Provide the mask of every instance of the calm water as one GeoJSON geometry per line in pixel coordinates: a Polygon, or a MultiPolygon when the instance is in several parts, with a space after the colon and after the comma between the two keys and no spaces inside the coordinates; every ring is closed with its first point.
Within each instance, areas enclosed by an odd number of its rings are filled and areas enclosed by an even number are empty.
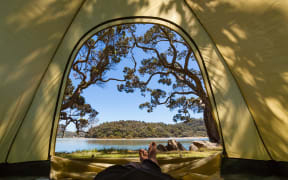
{"type": "MultiPolygon", "coordinates": [[[[57,138],[56,143],[56,147],[55,152],[72,152],[78,150],[87,150],[96,149],[98,150],[114,148],[115,149],[126,149],[133,150],[144,149],[148,149],[148,145],[153,141],[154,141],[158,144],[160,144],[167,145],[167,141],[172,138],[163,139],[109,139],[99,139],[69,138],[57,138]]],[[[187,149],[189,149],[190,144],[194,141],[203,140],[208,140],[208,138],[187,139],[179,138],[173,138],[174,139],[178,142],[180,142],[187,149]]]]}

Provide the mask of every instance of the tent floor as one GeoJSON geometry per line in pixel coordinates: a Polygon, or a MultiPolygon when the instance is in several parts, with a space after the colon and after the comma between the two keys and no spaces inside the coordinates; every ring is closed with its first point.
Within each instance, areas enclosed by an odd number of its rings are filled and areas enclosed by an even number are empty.
{"type": "MultiPolygon", "coordinates": [[[[112,165],[117,164],[125,164],[131,162],[136,162],[140,160],[134,158],[118,159],[111,159],[105,158],[89,160],[82,160],[68,159],[55,156],[51,160],[51,173],[50,175],[51,179],[81,179],[86,180],[93,179],[97,173],[112,165]]],[[[206,158],[201,159],[191,158],[182,158],[160,159],[158,160],[161,168],[164,173],[167,173],[177,179],[205,179],[214,177],[214,179],[220,179],[220,168],[221,154],[216,154],[206,158]]]]}
{"type": "MultiPolygon", "coordinates": [[[[261,163],[267,164],[267,161],[240,160],[230,159],[221,159],[221,153],[218,153],[209,157],[200,159],[196,158],[182,158],[160,159],[158,160],[161,168],[163,172],[172,175],[175,179],[192,180],[240,180],[283,180],[288,177],[271,175],[264,172],[257,173],[255,168],[262,169],[266,167],[261,166],[261,163]],[[245,165],[252,171],[245,171],[245,165]],[[254,166],[254,170],[252,167],[252,170],[250,166],[254,166]],[[252,165],[247,165],[247,163],[252,165]]],[[[100,158],[96,159],[84,160],[68,159],[55,156],[51,160],[51,171],[50,175],[51,179],[81,179],[86,180],[93,179],[97,173],[112,165],[117,164],[125,164],[131,162],[136,162],[140,159],[132,158],[115,159],[107,158],[100,158]]]]}
{"type": "MultiPolygon", "coordinates": [[[[268,161],[245,160],[233,159],[222,159],[220,153],[201,159],[193,158],[181,158],[159,159],[158,161],[163,172],[172,175],[175,179],[192,180],[190,179],[197,180],[236,180],[240,179],[249,180],[275,180],[288,179],[286,174],[280,174],[275,172],[275,168],[280,172],[286,172],[287,168],[286,164],[279,163],[275,164],[268,161]],[[279,175],[281,176],[276,176],[275,174],[279,175]]],[[[70,159],[54,156],[50,161],[21,163],[1,165],[0,168],[0,179],[7,180],[17,179],[32,180],[45,180],[49,179],[48,175],[50,171],[50,179],[58,180],[59,179],[67,179],[92,180],[98,173],[106,168],[115,164],[125,164],[131,162],[136,162],[140,159],[132,158],[113,159],[111,158],[79,159],[70,159]]]]}

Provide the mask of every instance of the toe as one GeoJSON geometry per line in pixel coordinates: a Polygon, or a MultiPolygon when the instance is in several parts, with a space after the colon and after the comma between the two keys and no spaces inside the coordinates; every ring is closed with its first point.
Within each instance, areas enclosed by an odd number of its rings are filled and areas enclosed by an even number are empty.
{"type": "Polygon", "coordinates": [[[153,148],[156,144],[155,142],[151,142],[149,146],[149,148],[153,148]]]}

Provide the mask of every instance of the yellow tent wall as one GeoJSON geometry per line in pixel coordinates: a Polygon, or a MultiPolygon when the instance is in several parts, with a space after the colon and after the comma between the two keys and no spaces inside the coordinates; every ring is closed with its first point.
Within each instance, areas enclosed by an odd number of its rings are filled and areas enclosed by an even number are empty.
{"type": "MultiPolygon", "coordinates": [[[[279,161],[288,161],[288,138],[287,134],[288,128],[288,111],[287,107],[288,93],[288,71],[287,50],[286,50],[288,35],[288,26],[287,22],[288,18],[288,1],[261,0],[249,1],[240,0],[238,1],[202,1],[189,1],[189,4],[214,42],[229,68],[249,109],[262,140],[265,145],[271,159],[279,161]]],[[[237,126],[232,128],[241,128],[241,121],[237,126]]],[[[250,150],[249,145],[246,149],[250,150]]]]}
{"type": "Polygon", "coordinates": [[[287,109],[288,91],[288,52],[286,48],[288,40],[288,2],[275,0],[257,0],[251,1],[237,0],[209,0],[205,1],[197,0],[161,0],[157,1],[149,0],[91,0],[79,1],[31,0],[22,1],[15,0],[1,2],[0,20],[0,46],[1,52],[0,77],[1,81],[0,90],[0,163],[11,163],[33,161],[48,160],[54,153],[56,131],[59,117],[59,109],[70,65],[82,42],[98,31],[108,26],[124,23],[143,22],[161,24],[167,26],[181,34],[189,43],[194,50],[201,70],[203,74],[209,97],[213,105],[213,113],[223,138],[223,143],[228,158],[233,158],[265,160],[288,161],[288,138],[286,134],[288,130],[288,113],[287,109]]]}
{"type": "MultiPolygon", "coordinates": [[[[0,162],[11,162],[8,157],[8,151],[14,152],[13,146],[18,144],[18,138],[22,138],[25,140],[20,143],[28,146],[22,147],[15,152],[22,156],[20,160],[14,160],[14,162],[48,159],[48,149],[49,141],[46,140],[50,133],[46,130],[51,129],[52,118],[40,121],[31,110],[36,98],[36,94],[39,94],[39,86],[42,81],[48,72],[48,68],[57,65],[52,63],[52,58],[54,57],[63,36],[81,3],[80,1],[68,2],[64,3],[59,1],[22,1],[18,1],[4,1],[0,3],[1,8],[0,17],[0,41],[1,55],[0,76],[1,82],[0,89],[1,93],[0,97],[1,101],[0,108],[0,162]],[[35,157],[30,157],[30,152],[35,157]],[[20,132],[24,132],[23,134],[19,135],[20,132]]],[[[41,105],[38,110],[39,112],[47,107],[47,109],[51,108],[46,100],[46,94],[42,94],[41,105]]]]}

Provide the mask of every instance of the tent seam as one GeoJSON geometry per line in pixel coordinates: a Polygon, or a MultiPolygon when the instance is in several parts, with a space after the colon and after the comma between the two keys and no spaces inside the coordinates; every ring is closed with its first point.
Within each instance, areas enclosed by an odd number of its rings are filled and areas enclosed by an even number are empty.
{"type": "MultiPolygon", "coordinates": [[[[223,148],[223,155],[226,156],[227,156],[227,153],[224,141],[223,133],[221,123],[219,116],[218,108],[217,107],[216,100],[211,83],[210,78],[208,72],[208,71],[204,62],[204,59],[200,50],[195,42],[194,41],[195,47],[197,50],[200,56],[200,58],[202,62],[204,69],[208,82],[209,88],[210,88],[213,101],[213,103],[215,107],[217,116],[217,120],[219,125],[220,134],[222,142],[223,148]]],[[[193,14],[196,18],[199,23],[199,24],[203,26],[199,20],[198,17],[195,16],[192,10],[186,1],[187,0],[184,0],[184,3],[193,14]]],[[[191,38],[190,35],[189,37],[191,38]]]]}
{"type": "MultiPolygon", "coordinates": [[[[227,157],[227,153],[224,141],[223,132],[221,122],[219,116],[218,108],[216,103],[216,99],[214,93],[211,83],[211,82],[206,65],[204,62],[204,59],[200,50],[195,42],[194,43],[195,47],[199,54],[204,68],[205,74],[207,78],[207,80],[212,97],[214,106],[216,111],[217,117],[216,116],[219,125],[219,129],[222,142],[223,150],[223,154],[226,158],[227,157]]],[[[184,4],[187,6],[190,11],[192,11],[192,10],[188,4],[187,4],[186,0],[184,0],[184,4]]],[[[197,21],[199,21],[200,25],[202,25],[199,20],[195,15],[197,21]]],[[[209,101],[211,101],[210,98],[209,101]]]]}
{"type": "MultiPolygon", "coordinates": [[[[245,98],[241,89],[234,75],[231,71],[231,70],[228,65],[227,65],[225,61],[224,61],[223,61],[230,72],[237,86],[244,101],[251,116],[253,121],[252,121],[256,129],[258,135],[267,153],[271,160],[275,160],[272,157],[272,156],[265,143],[264,144],[264,140],[261,135],[256,122],[253,116],[245,98]]],[[[199,18],[188,3],[187,4],[187,0],[184,0],[185,3],[189,8],[192,13],[196,18],[203,28],[205,32],[206,32],[208,36],[211,40],[214,45],[216,50],[218,53],[222,58],[224,60],[224,59],[217,46],[214,40],[205,27],[202,23],[199,18]]]]}
{"type": "MultiPolygon", "coordinates": [[[[67,28],[64,33],[53,54],[51,57],[51,59],[47,65],[47,66],[42,76],[41,77],[39,82],[33,94],[34,94],[22,120],[20,124],[12,141],[9,147],[7,154],[6,153],[5,163],[8,163],[8,159],[13,146],[16,140],[21,128],[32,105],[34,101],[36,95],[41,85],[42,81],[44,78],[58,50],[64,38],[66,33],[67,33],[67,28]]],[[[76,12],[77,15],[82,6],[84,1],[86,1],[87,0],[83,0],[83,1],[80,7],[76,12]]],[[[75,17],[75,14],[72,19],[72,21],[68,26],[68,30],[75,17]]],[[[50,143],[49,144],[50,146],[50,143]]]]}
{"type": "MultiPolygon", "coordinates": [[[[5,158],[5,163],[7,163],[8,157],[11,147],[10,147],[13,143],[15,140],[14,141],[16,134],[17,136],[17,131],[18,131],[17,129],[15,136],[14,134],[14,138],[13,138],[11,143],[7,152],[7,154],[5,158]]],[[[17,104],[16,109],[18,109],[19,104],[20,106],[20,100],[17,104]]],[[[21,122],[18,128],[21,126],[22,126],[22,120],[21,122]]],[[[21,98],[19,99],[22,99],[22,95],[21,98]]]]}
{"type": "MultiPolygon", "coordinates": [[[[52,62],[54,58],[57,53],[57,52],[61,45],[66,35],[69,30],[75,19],[79,13],[83,6],[86,1],[87,0],[83,0],[79,7],[72,18],[63,35],[60,41],[57,46],[49,64],[50,65],[52,62]]],[[[51,143],[54,127],[55,118],[56,114],[57,111],[55,110],[54,112],[52,125],[51,128],[49,140],[48,155],[48,159],[50,159],[50,155],[51,143]]],[[[56,108],[59,102],[57,100],[56,108]]],[[[49,67],[49,66],[48,66],[47,71],[49,67]]]]}

